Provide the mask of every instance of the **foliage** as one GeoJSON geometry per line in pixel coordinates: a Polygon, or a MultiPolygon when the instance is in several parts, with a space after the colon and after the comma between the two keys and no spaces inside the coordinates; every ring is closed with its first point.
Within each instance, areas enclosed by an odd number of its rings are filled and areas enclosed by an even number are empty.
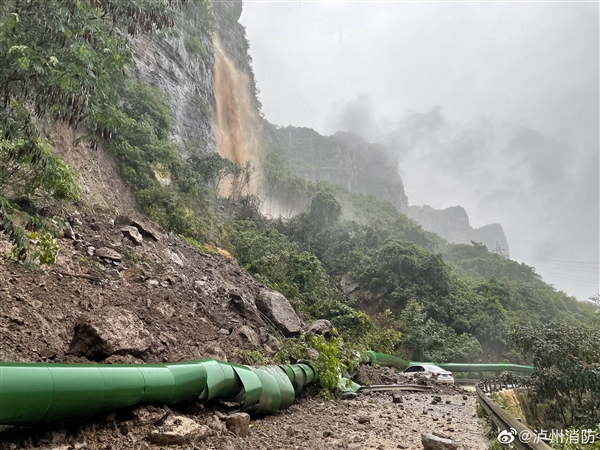
{"type": "Polygon", "coordinates": [[[312,305],[320,299],[329,297],[331,293],[328,277],[322,266],[316,257],[310,253],[300,249],[298,245],[290,242],[281,234],[271,228],[261,230],[254,222],[240,221],[235,224],[236,233],[233,239],[235,257],[244,268],[255,275],[259,280],[291,299],[300,299],[305,305],[312,305]]]}
{"type": "Polygon", "coordinates": [[[47,264],[47,265],[55,263],[58,255],[59,249],[56,238],[53,238],[50,233],[46,232],[38,239],[38,233],[29,234],[31,239],[35,240],[32,257],[34,261],[37,260],[41,265],[47,264]]]}
{"type": "Polygon", "coordinates": [[[548,403],[548,418],[556,424],[567,427],[576,426],[594,427],[600,419],[600,329],[591,327],[562,325],[551,323],[538,326],[518,326],[512,334],[511,338],[516,348],[533,358],[534,372],[531,377],[531,382],[534,387],[533,399],[538,403],[548,403]]]}
{"type": "Polygon", "coordinates": [[[52,156],[48,142],[39,136],[36,120],[61,120],[73,125],[83,125],[95,135],[108,136],[110,129],[98,127],[98,106],[112,94],[112,81],[124,76],[124,68],[132,59],[127,36],[169,27],[173,23],[165,1],[159,0],[140,0],[133,9],[130,2],[119,0],[82,1],[48,0],[43,2],[4,1],[0,5],[0,55],[3,63],[0,69],[0,88],[3,94],[3,105],[0,114],[0,228],[17,247],[16,254],[22,259],[27,257],[28,247],[21,228],[13,219],[18,207],[13,200],[21,194],[30,198],[39,193],[58,200],[77,198],[78,192],[74,175],[61,159],[52,156]]]}
{"type": "Polygon", "coordinates": [[[572,427],[560,431],[560,435],[554,438],[552,444],[552,448],[556,450],[596,450],[600,449],[600,425],[598,425],[594,428],[572,427]]]}
{"type": "Polygon", "coordinates": [[[341,374],[347,371],[354,371],[358,368],[359,360],[356,352],[345,346],[342,338],[333,337],[327,340],[322,336],[313,336],[310,340],[306,341],[306,336],[302,335],[299,339],[287,339],[284,343],[283,349],[275,355],[275,362],[282,364],[287,364],[310,360],[311,350],[316,350],[318,353],[318,359],[312,362],[318,371],[318,384],[321,389],[320,392],[321,396],[326,399],[331,399],[338,385],[341,374]]]}
{"type": "Polygon", "coordinates": [[[481,345],[475,337],[466,333],[458,334],[451,328],[428,317],[423,308],[416,300],[411,300],[401,314],[399,321],[399,328],[402,332],[402,346],[410,350],[410,358],[414,361],[455,362],[464,362],[475,361],[482,353],[481,345]]]}
{"type": "Polygon", "coordinates": [[[257,351],[245,350],[239,350],[237,354],[241,364],[252,366],[259,366],[264,365],[268,363],[268,361],[261,352],[257,351]]]}

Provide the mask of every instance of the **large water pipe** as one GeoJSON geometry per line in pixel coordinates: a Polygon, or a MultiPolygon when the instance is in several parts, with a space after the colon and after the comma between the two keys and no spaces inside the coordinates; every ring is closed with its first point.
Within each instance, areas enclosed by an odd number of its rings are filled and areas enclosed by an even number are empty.
{"type": "Polygon", "coordinates": [[[260,414],[272,414],[291,405],[297,393],[307,384],[317,379],[317,370],[308,364],[299,364],[252,368],[237,364],[210,359],[172,364],[135,365],[13,363],[0,363],[0,425],[26,425],[78,417],[87,417],[119,408],[142,404],[169,405],[195,398],[202,400],[218,399],[241,403],[241,409],[260,414]]]}

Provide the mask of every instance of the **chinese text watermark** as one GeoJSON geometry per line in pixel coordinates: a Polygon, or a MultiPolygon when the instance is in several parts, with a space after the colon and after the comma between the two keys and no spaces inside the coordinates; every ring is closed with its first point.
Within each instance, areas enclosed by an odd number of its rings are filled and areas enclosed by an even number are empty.
{"type": "Polygon", "coordinates": [[[592,444],[600,440],[597,430],[588,429],[578,430],[540,430],[532,431],[527,429],[519,432],[512,427],[508,430],[503,430],[497,437],[498,442],[505,444],[509,444],[517,439],[523,443],[538,443],[542,442],[564,444],[592,444]]]}

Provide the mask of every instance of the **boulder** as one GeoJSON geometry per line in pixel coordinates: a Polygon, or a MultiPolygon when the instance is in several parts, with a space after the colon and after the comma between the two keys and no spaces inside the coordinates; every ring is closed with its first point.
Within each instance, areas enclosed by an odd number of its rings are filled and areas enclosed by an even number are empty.
{"type": "Polygon", "coordinates": [[[287,337],[298,335],[302,332],[302,323],[289,302],[281,293],[274,291],[262,290],[256,300],[256,307],[271,320],[276,327],[287,337]]]}
{"type": "Polygon", "coordinates": [[[322,335],[326,338],[330,338],[333,334],[333,327],[330,321],[324,319],[320,319],[310,324],[306,329],[306,333],[307,337],[311,337],[317,335],[322,335]]]}
{"type": "Polygon", "coordinates": [[[111,278],[116,279],[120,279],[121,277],[121,273],[116,269],[110,269],[106,271],[105,275],[111,278]]]}
{"type": "Polygon", "coordinates": [[[84,356],[94,360],[99,360],[114,354],[124,354],[139,355],[147,350],[151,344],[151,335],[144,327],[143,322],[134,314],[128,310],[112,307],[104,307],[91,314],[85,315],[76,322],[73,339],[70,344],[69,353],[80,356],[84,356]]]}
{"type": "Polygon", "coordinates": [[[156,224],[152,224],[148,222],[143,222],[136,220],[131,221],[131,225],[137,228],[142,236],[146,236],[149,237],[155,241],[159,241],[160,233],[157,228],[156,224]]]}
{"type": "Polygon", "coordinates": [[[180,266],[183,266],[184,264],[180,256],[176,253],[168,249],[165,249],[163,253],[164,253],[166,257],[170,259],[171,261],[180,266]]]}
{"type": "Polygon", "coordinates": [[[228,416],[226,420],[226,428],[237,436],[244,438],[248,436],[249,433],[250,417],[247,413],[235,413],[228,416]]]}
{"type": "Polygon", "coordinates": [[[184,416],[178,416],[172,415],[167,417],[160,427],[152,431],[148,437],[151,442],[158,445],[183,445],[192,443],[204,439],[210,434],[210,430],[207,426],[198,424],[197,422],[184,416]]]}
{"type": "Polygon", "coordinates": [[[103,248],[96,249],[94,253],[95,256],[102,258],[104,258],[116,261],[121,261],[122,257],[123,256],[114,250],[106,247],[101,247],[103,248]]]}
{"type": "Polygon", "coordinates": [[[159,239],[160,233],[157,226],[155,226],[150,223],[146,221],[134,220],[128,216],[124,215],[118,215],[114,220],[114,227],[125,227],[130,226],[135,227],[142,236],[146,236],[151,238],[156,241],[160,240],[159,239]]]}
{"type": "Polygon", "coordinates": [[[245,346],[249,344],[254,347],[259,347],[261,343],[260,337],[253,329],[248,326],[244,325],[234,330],[234,331],[230,336],[231,339],[235,341],[241,346],[245,346]]]}
{"type": "Polygon", "coordinates": [[[67,222],[63,228],[62,233],[63,231],[63,237],[68,238],[74,240],[76,240],[76,237],[74,232],[70,224],[67,222]]]}
{"type": "Polygon", "coordinates": [[[274,336],[270,334],[269,333],[266,341],[265,344],[266,345],[275,351],[277,351],[281,350],[282,346],[280,341],[274,336]]]}
{"type": "Polygon", "coordinates": [[[458,447],[456,443],[452,440],[439,437],[432,434],[422,434],[421,437],[422,445],[425,450],[456,450],[458,447]]]}
{"type": "Polygon", "coordinates": [[[125,226],[120,229],[120,231],[136,245],[142,245],[143,243],[143,238],[142,236],[136,227],[132,226],[125,226]]]}
{"type": "Polygon", "coordinates": [[[119,227],[128,226],[132,224],[132,219],[128,216],[123,215],[119,215],[114,219],[114,223],[113,221],[115,227],[119,227]]]}

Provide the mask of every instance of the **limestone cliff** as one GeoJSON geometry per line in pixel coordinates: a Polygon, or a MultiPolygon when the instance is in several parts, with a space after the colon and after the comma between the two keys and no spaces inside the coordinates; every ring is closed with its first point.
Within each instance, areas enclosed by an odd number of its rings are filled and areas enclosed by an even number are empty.
{"type": "Polygon", "coordinates": [[[398,210],[405,212],[409,206],[403,184],[398,172],[398,161],[389,155],[381,145],[368,143],[354,133],[339,132],[331,136],[324,136],[311,129],[289,126],[284,128],[264,127],[263,138],[283,152],[291,168],[297,175],[312,181],[326,181],[344,186],[351,192],[373,194],[378,200],[391,202],[398,210]]]}
{"type": "Polygon", "coordinates": [[[507,240],[503,230],[500,224],[491,224],[476,229],[471,227],[467,212],[460,206],[455,206],[440,210],[435,209],[427,205],[422,206],[410,206],[408,210],[408,216],[416,221],[427,230],[435,233],[452,243],[456,243],[469,244],[471,241],[483,243],[490,251],[495,251],[497,244],[501,248],[504,255],[509,258],[509,249],[507,240]]]}
{"type": "MultiPolygon", "coordinates": [[[[240,103],[247,102],[249,111],[242,113],[257,117],[260,106],[256,93],[256,86],[248,52],[249,46],[244,27],[238,22],[242,9],[242,1],[225,0],[213,3],[211,14],[207,3],[188,2],[186,9],[177,11],[174,31],[160,36],[134,38],[136,65],[132,72],[133,76],[168,93],[171,99],[171,105],[176,121],[171,135],[185,153],[185,146],[194,145],[206,152],[216,152],[219,148],[219,127],[224,123],[218,119],[219,94],[230,94],[238,97],[232,102],[230,97],[220,104],[235,105],[234,111],[226,111],[224,115],[233,119],[241,113],[240,103]],[[216,68],[220,59],[231,63],[231,70],[218,72],[216,68]],[[236,92],[231,83],[237,83],[241,86],[236,92]],[[231,79],[236,77],[245,77],[242,81],[231,79]],[[220,80],[223,89],[216,89],[220,80]],[[248,96],[243,101],[240,96],[248,96]],[[220,74],[224,79],[218,80],[220,74]]],[[[232,134],[231,129],[226,129],[224,136],[232,134]]],[[[246,161],[235,161],[241,165],[246,161]]]]}
{"type": "Polygon", "coordinates": [[[131,72],[133,76],[168,93],[171,99],[171,106],[176,120],[172,133],[174,140],[184,149],[186,144],[195,142],[207,151],[216,151],[216,133],[213,122],[213,114],[215,103],[213,88],[214,54],[214,47],[205,11],[193,2],[189,2],[187,9],[177,12],[175,32],[160,36],[142,37],[134,39],[136,65],[131,72]]]}

